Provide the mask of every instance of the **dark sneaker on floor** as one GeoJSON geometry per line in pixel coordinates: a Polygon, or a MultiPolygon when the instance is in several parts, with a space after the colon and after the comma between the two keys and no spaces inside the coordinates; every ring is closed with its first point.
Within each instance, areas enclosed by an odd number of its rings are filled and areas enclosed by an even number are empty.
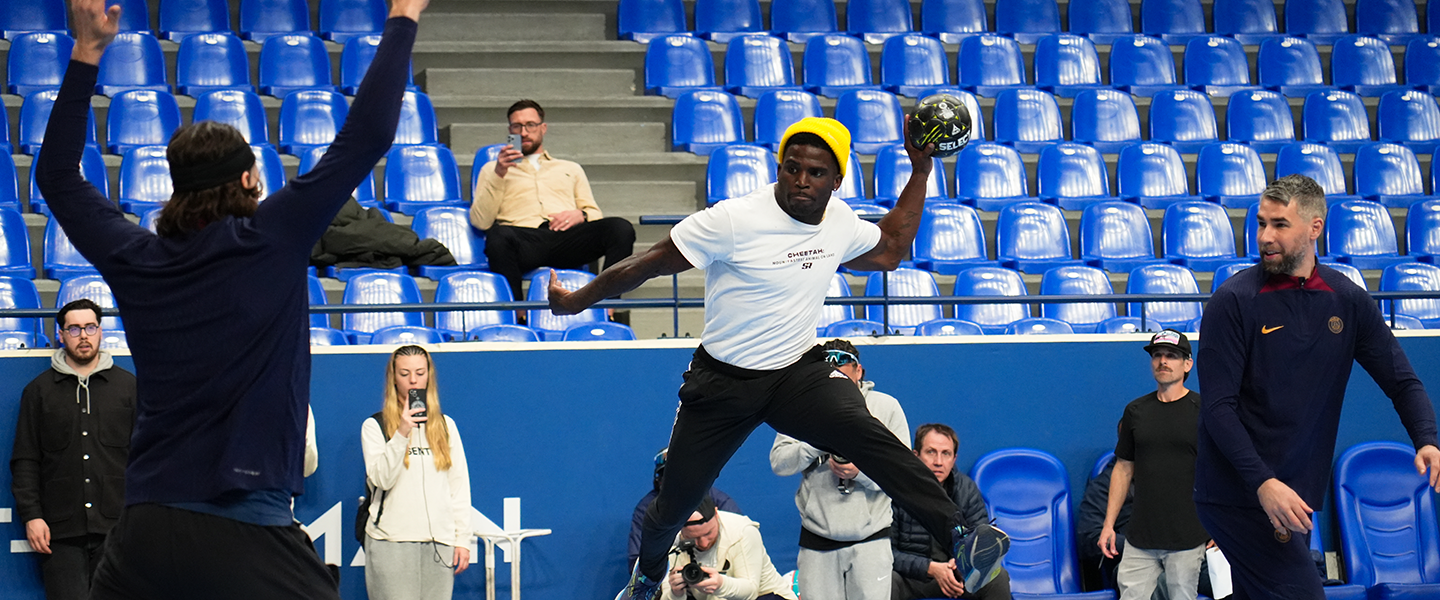
{"type": "Polygon", "coordinates": [[[615,600],[659,600],[661,593],[659,586],[659,582],[650,580],[639,572],[639,565],[637,564],[632,574],[631,580],[621,592],[616,596],[615,600]]]}
{"type": "Polygon", "coordinates": [[[1009,535],[988,522],[973,528],[956,527],[952,533],[952,537],[957,577],[963,581],[966,590],[979,590],[992,581],[1001,572],[1003,556],[1008,552],[1010,545],[1009,535]]]}

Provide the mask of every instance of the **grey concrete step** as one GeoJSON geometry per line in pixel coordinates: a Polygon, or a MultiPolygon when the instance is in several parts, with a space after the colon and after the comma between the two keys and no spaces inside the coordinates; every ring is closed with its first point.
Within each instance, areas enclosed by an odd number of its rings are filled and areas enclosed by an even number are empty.
{"type": "Polygon", "coordinates": [[[433,96],[494,96],[505,93],[511,97],[560,98],[626,97],[637,95],[643,84],[632,70],[604,69],[427,69],[415,75],[417,84],[433,96]]]}
{"type": "Polygon", "coordinates": [[[642,69],[647,46],[627,41],[606,41],[548,40],[537,44],[485,40],[480,38],[468,38],[457,41],[422,41],[416,43],[413,55],[414,68],[417,72],[427,68],[551,68],[562,66],[566,68],[642,69]]]}
{"type": "Polygon", "coordinates": [[[418,29],[417,40],[433,41],[510,41],[541,45],[550,40],[603,40],[616,37],[614,31],[606,28],[605,14],[561,13],[538,14],[490,13],[427,13],[422,18],[423,25],[418,29]]]}
{"type": "MultiPolygon", "coordinates": [[[[573,154],[589,151],[602,151],[608,153],[655,153],[668,151],[670,147],[667,124],[663,122],[611,123],[557,123],[550,123],[544,142],[546,149],[557,154],[573,154]]],[[[504,121],[485,123],[453,123],[441,131],[442,141],[448,143],[454,152],[471,152],[482,146],[505,142],[508,131],[504,121]]]]}
{"type": "Polygon", "coordinates": [[[700,197],[704,192],[693,182],[665,181],[641,182],[619,182],[604,181],[590,183],[596,201],[607,216],[623,216],[637,223],[639,216],[651,214],[688,214],[704,207],[704,200],[700,197]]]}
{"type": "MultiPolygon", "coordinates": [[[[673,102],[667,98],[656,96],[631,96],[627,97],[578,99],[574,98],[538,99],[546,112],[546,121],[553,124],[584,123],[619,122],[625,123],[640,122],[668,123],[671,119],[673,102]]],[[[502,124],[507,122],[507,110],[520,96],[432,96],[438,123],[491,123],[502,124]]]]}

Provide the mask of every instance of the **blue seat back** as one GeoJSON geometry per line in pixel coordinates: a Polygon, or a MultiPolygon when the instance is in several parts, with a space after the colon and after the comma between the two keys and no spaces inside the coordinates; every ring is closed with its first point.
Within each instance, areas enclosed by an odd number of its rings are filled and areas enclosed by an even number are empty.
{"type": "MultiPolygon", "coordinates": [[[[855,318],[855,307],[848,305],[830,305],[826,304],[821,310],[820,318],[817,324],[817,330],[822,330],[832,324],[853,319],[855,318]]],[[[827,298],[844,297],[851,297],[852,295],[848,281],[843,274],[837,272],[832,277],[826,293],[827,298]]]]}
{"type": "Polygon", "coordinates": [[[826,34],[810,38],[806,43],[802,59],[802,67],[805,86],[813,90],[821,86],[859,86],[872,84],[871,70],[867,51],[863,42],[856,38],[841,34],[826,34]]]}
{"type": "MultiPolygon", "coordinates": [[[[1138,267],[1132,271],[1128,280],[1126,294],[1199,294],[1198,285],[1192,272],[1183,266],[1162,264],[1138,267]]],[[[1202,316],[1201,302],[1149,302],[1145,303],[1128,303],[1127,310],[1129,316],[1141,317],[1143,304],[1145,320],[1161,323],[1167,327],[1183,327],[1202,316]]]]}
{"type": "Polygon", "coordinates": [[[1162,144],[1147,142],[1126,147],[1121,151],[1117,168],[1119,190],[1122,197],[1158,197],[1184,195],[1188,194],[1187,176],[1184,164],[1178,152],[1172,147],[1162,144]]]}
{"type": "Polygon", "coordinates": [[[1380,139],[1388,141],[1440,143],[1440,107],[1433,96],[1427,93],[1418,91],[1392,91],[1384,94],[1380,99],[1378,115],[1380,139]]]}
{"type": "Polygon", "coordinates": [[[1347,12],[1343,0],[1286,0],[1284,10],[1286,26],[1285,31],[1292,35],[1320,34],[1343,35],[1349,31],[1347,12]]]}
{"type": "MultiPolygon", "coordinates": [[[[1431,28],[1431,35],[1413,38],[1406,46],[1404,65],[1405,79],[1408,85],[1417,86],[1440,86],[1440,36],[1440,29],[1431,28]]],[[[1436,11],[1436,15],[1440,15],[1440,11],[1436,11]]]]}
{"type": "Polygon", "coordinates": [[[971,335],[984,335],[984,331],[979,325],[972,322],[958,319],[938,319],[917,325],[915,336],[948,336],[971,335]]]}
{"type": "Polygon", "coordinates": [[[1122,34],[1133,33],[1133,15],[1129,2],[1120,0],[1078,0],[1070,3],[1068,12],[1069,32],[1079,35],[1098,34],[1122,34]]]}
{"type": "Polygon", "coordinates": [[[882,86],[893,92],[902,93],[901,86],[912,87],[941,87],[949,84],[951,72],[948,59],[943,46],[938,39],[915,33],[892,36],[883,45],[880,69],[882,86]]]}
{"type": "Polygon", "coordinates": [[[262,195],[260,202],[286,185],[285,169],[278,153],[273,146],[265,145],[252,145],[251,150],[255,155],[262,195]]]}
{"type": "Polygon", "coordinates": [[[167,202],[173,193],[173,188],[165,145],[135,147],[128,151],[122,159],[118,182],[119,192],[118,196],[122,203],[136,202],[157,204],[167,202]]]}
{"type": "Polygon", "coordinates": [[[1227,127],[1228,139],[1235,141],[1252,142],[1278,142],[1294,139],[1294,125],[1291,111],[1286,98],[1277,93],[1266,89],[1239,93],[1230,96],[1227,111],[1227,127]]]}
{"type": "Polygon", "coordinates": [[[18,181],[19,175],[12,155],[7,152],[0,152],[0,208],[8,208],[14,210],[21,210],[21,205],[18,181]]]}
{"type": "Polygon", "coordinates": [[[1234,231],[1225,208],[1217,204],[1206,202],[1179,202],[1166,208],[1162,222],[1162,231],[1164,254],[1166,258],[1224,258],[1237,256],[1234,231]]]}
{"type": "MultiPolygon", "coordinates": [[[[939,289],[932,274],[926,271],[908,268],[900,268],[890,272],[878,271],[869,274],[865,289],[865,295],[869,297],[879,297],[883,295],[882,281],[888,278],[888,294],[892,297],[939,297],[939,289]]],[[[924,322],[944,317],[943,310],[940,304],[908,304],[891,306],[877,305],[866,306],[864,318],[877,322],[887,322],[893,328],[912,328],[924,322]],[[888,322],[883,316],[888,307],[888,322]]]]}
{"type": "Polygon", "coordinates": [[[996,99],[994,110],[995,140],[1001,143],[1058,141],[1063,139],[1062,121],[1058,104],[1053,95],[1041,90],[1029,89],[1014,89],[1001,92],[996,99]]]}
{"type": "Polygon", "coordinates": [[[754,115],[754,139],[755,143],[777,149],[785,131],[789,126],[806,117],[822,117],[823,113],[818,98],[811,93],[800,90],[776,90],[765,93],[757,100],[754,115]]]}
{"type": "Polygon", "coordinates": [[[159,6],[159,28],[164,38],[178,41],[189,35],[197,33],[222,32],[231,30],[229,5],[225,0],[164,0],[159,6]]]}
{"type": "Polygon", "coordinates": [[[905,0],[851,0],[847,5],[847,30],[853,35],[884,33],[903,33],[912,31],[912,17],[909,2],[905,0]]]}
{"type": "Polygon", "coordinates": [[[258,77],[261,93],[283,98],[287,94],[296,90],[309,89],[334,90],[334,86],[329,56],[323,41],[308,33],[274,35],[266,38],[261,48],[258,77]]]}
{"type": "Polygon", "coordinates": [[[64,2],[53,0],[11,0],[0,7],[0,34],[5,39],[13,39],[19,35],[30,32],[64,32],[67,28],[67,12],[64,2]]]}
{"type": "Polygon", "coordinates": [[[956,196],[960,198],[1007,198],[1028,196],[1028,180],[1023,161],[1016,149],[995,143],[978,143],[972,142],[956,155],[956,165],[954,170],[956,177],[956,196]]]}
{"type": "Polygon", "coordinates": [[[1259,0],[1216,0],[1213,4],[1214,33],[1222,35],[1245,34],[1273,34],[1278,32],[1278,23],[1273,1],[1259,0]]]}
{"type": "Polygon", "coordinates": [[[479,327],[474,329],[469,332],[466,339],[470,341],[511,342],[540,342],[538,332],[524,325],[508,324],[493,324],[479,327]]]}
{"type": "Polygon", "coordinates": [[[724,92],[710,91],[693,91],[681,95],[675,102],[672,119],[673,145],[678,149],[683,149],[699,154],[707,154],[715,148],[730,144],[744,142],[743,121],[739,106],[734,96],[724,92]]]}
{"type": "Polygon", "coordinates": [[[382,32],[388,11],[386,3],[382,0],[321,0],[318,17],[318,28],[324,39],[345,43],[351,38],[364,35],[378,34],[382,32]]]}
{"type": "MultiPolygon", "coordinates": [[[[1087,266],[1061,266],[1046,271],[1041,278],[1040,295],[1109,295],[1114,293],[1108,275],[1098,268],[1087,266]]],[[[1117,313],[1113,303],[1046,303],[1041,305],[1041,316],[1059,320],[1088,331],[1092,330],[1102,322],[1115,317],[1117,313]]]]}
{"type": "MultiPolygon", "coordinates": [[[[28,278],[9,276],[0,276],[0,308],[31,309],[41,308],[40,298],[32,280],[28,278]]],[[[10,317],[0,319],[0,331],[26,332],[32,335],[44,335],[43,320],[39,318],[26,318],[10,317]]]]}
{"type": "Polygon", "coordinates": [[[562,336],[562,341],[632,341],[636,339],[635,332],[627,325],[605,321],[575,324],[566,329],[562,336]]]}
{"type": "MultiPolygon", "coordinates": [[[[894,202],[909,181],[912,171],[912,166],[903,145],[885,146],[876,156],[875,165],[875,198],[877,203],[890,204],[894,202]]],[[[926,199],[943,199],[948,197],[945,181],[945,169],[942,159],[932,158],[934,166],[927,181],[926,192],[926,199]]]]}
{"type": "Polygon", "coordinates": [[[134,90],[118,94],[111,102],[107,119],[107,144],[112,153],[120,153],[137,146],[167,144],[171,135],[181,122],[180,110],[175,98],[169,92],[146,90],[134,90]]]}
{"type": "Polygon", "coordinates": [[[1406,246],[1411,256],[1422,256],[1429,257],[1440,256],[1440,199],[1430,199],[1411,205],[1406,215],[1406,246]]]}
{"type": "MultiPolygon", "coordinates": [[[[439,280],[435,294],[435,303],[484,303],[513,301],[511,289],[504,277],[494,273],[482,271],[463,271],[446,275],[439,280]]],[[[435,315],[435,327],[442,332],[462,337],[475,328],[486,325],[514,323],[514,310],[471,310],[467,311],[437,311],[435,315]]]]}
{"type": "Polygon", "coordinates": [[[311,326],[309,329],[310,336],[309,337],[311,346],[341,346],[348,345],[348,341],[343,332],[329,327],[323,327],[311,326]]]}
{"type": "Polygon", "coordinates": [[[996,226],[997,258],[1001,260],[1035,260],[1071,258],[1070,239],[1063,212],[1054,205],[1037,202],[1020,202],[1005,206],[999,213],[996,226]]]}
{"type": "Polygon", "coordinates": [[[1033,317],[1015,321],[1007,326],[1004,333],[1010,335],[1039,335],[1062,334],[1071,334],[1076,333],[1071,324],[1061,320],[1043,317],[1033,317]]]}
{"type": "MultiPolygon", "coordinates": [[[[1003,268],[982,266],[963,270],[956,275],[953,290],[953,296],[1023,296],[1028,295],[1024,282],[1019,272],[1003,268]]],[[[1000,333],[1011,323],[1031,316],[1028,304],[958,304],[955,308],[955,318],[972,322],[981,326],[987,334],[1000,333]]]]}
{"type": "Polygon", "coordinates": [[[338,133],[348,114],[348,104],[343,96],[336,92],[327,90],[299,90],[284,97],[279,116],[279,145],[282,150],[296,154],[318,147],[329,145],[338,133]]]}
{"type": "Polygon", "coordinates": [[[138,90],[169,91],[164,56],[157,39],[147,34],[132,32],[120,32],[106,49],[100,61],[96,88],[98,93],[109,96],[114,96],[128,90],[138,90]]]}
{"type": "MultiPolygon", "coordinates": [[[[592,308],[575,315],[561,316],[556,315],[547,308],[527,310],[527,322],[531,328],[542,331],[554,332],[554,337],[558,338],[560,334],[574,324],[606,321],[604,309],[592,308]]],[[[548,289],[550,274],[548,269],[537,272],[531,276],[526,300],[531,301],[544,301],[548,299],[548,289]]],[[[565,269],[555,269],[561,283],[566,290],[573,291],[590,282],[595,276],[585,271],[565,269]]]]}
{"type": "Polygon", "coordinates": [[[395,140],[395,144],[439,144],[439,139],[435,111],[429,96],[423,93],[408,90],[404,93],[395,140]]]}
{"type": "Polygon", "coordinates": [[[1175,90],[1157,93],[1152,100],[1149,116],[1150,140],[1162,142],[1192,142],[1218,139],[1218,130],[1213,106],[1208,95],[1203,93],[1189,90],[1175,90]]]}
{"type": "Polygon", "coordinates": [[[240,90],[253,92],[247,53],[244,44],[239,38],[228,32],[194,34],[181,41],[177,56],[176,80],[177,92],[198,97],[207,92],[218,90],[240,90]]]}
{"type": "Polygon", "coordinates": [[[1046,147],[1040,153],[1038,161],[1038,182],[1040,198],[1055,198],[1110,197],[1108,172],[1102,157],[1094,148],[1077,143],[1065,142],[1046,147]]]}
{"type": "Polygon", "coordinates": [[[1126,316],[1112,318],[1101,323],[1097,328],[1097,333],[1119,333],[1158,332],[1165,328],[1162,324],[1158,323],[1152,319],[1143,321],[1138,317],[1126,316]]]}
{"type": "Polygon", "coordinates": [[[1058,85],[1101,85],[1101,76],[1099,58],[1093,43],[1084,37],[1071,34],[1053,34],[1040,38],[1036,45],[1034,61],[1036,86],[1042,88],[1058,85]]]}
{"type": "Polygon", "coordinates": [[[1176,71],[1174,59],[1168,45],[1158,38],[1144,35],[1117,38],[1112,45],[1109,65],[1111,86],[1122,88],[1134,85],[1172,85],[1176,83],[1176,71]]]}
{"type": "MultiPolygon", "coordinates": [[[[351,195],[362,205],[369,207],[377,207],[376,186],[373,172],[366,177],[351,195]]],[[[297,174],[302,175],[310,171],[320,160],[328,150],[328,145],[310,149],[301,155],[297,174]]]]}
{"type": "Polygon", "coordinates": [[[1083,91],[1074,98],[1071,115],[1072,139],[1077,142],[1111,142],[1140,141],[1141,133],[1138,112],[1131,95],[1117,90],[1098,89],[1083,91]]]}
{"type": "Polygon", "coordinates": [[[1344,37],[1334,43],[1331,56],[1331,69],[1333,84],[1337,87],[1347,88],[1359,85],[1378,85],[1395,84],[1397,80],[1394,60],[1387,43],[1383,40],[1377,38],[1357,35],[1344,37]]]}
{"type": "MultiPolygon", "coordinates": [[[[340,79],[341,91],[346,94],[355,94],[369,66],[373,59],[381,38],[380,34],[354,36],[345,41],[341,54],[340,69],[340,79]]],[[[418,90],[413,84],[413,61],[407,73],[407,89],[418,90]]]]}
{"type": "Polygon", "coordinates": [[[1080,592],[1077,560],[1073,542],[1074,538],[1067,473],[1062,463],[1052,455],[1038,450],[1015,448],[994,451],[980,458],[969,471],[985,500],[989,513],[996,525],[1010,535],[1012,545],[1002,561],[1010,576],[1012,592],[1035,594],[1067,594],[1080,592]]]}
{"type": "Polygon", "coordinates": [[[802,43],[814,36],[838,31],[838,24],[834,2],[830,0],[773,0],[770,7],[771,31],[793,42],[802,43]]]}
{"type": "MultiPolygon", "coordinates": [[[[792,87],[796,85],[793,63],[788,45],[781,39],[764,33],[738,35],[728,42],[725,57],[725,78],[726,88],[733,93],[743,94],[756,88],[792,87]]],[[[798,90],[786,90],[791,93],[798,93],[798,90]]],[[[799,96],[786,96],[787,100],[799,96]]],[[[757,105],[757,118],[760,113],[757,105]]],[[[757,135],[759,126],[757,121],[757,135]]]]}
{"type": "MultiPolygon", "coordinates": [[[[484,252],[484,241],[483,232],[479,232],[469,224],[468,209],[460,207],[432,207],[418,211],[414,216],[411,226],[420,239],[435,239],[447,248],[458,266],[480,269],[485,267],[488,261],[484,252]]],[[[468,328],[455,330],[460,332],[468,331],[468,328]]]]}
{"type": "MultiPolygon", "coordinates": [[[[1286,36],[1267,39],[1261,42],[1258,56],[1259,84],[1275,89],[1279,86],[1296,85],[1324,85],[1323,70],[1315,44],[1302,38],[1286,36]]],[[[1273,17],[1273,4],[1271,8],[1273,17]]]]}
{"type": "Polygon", "coordinates": [[[645,84],[647,93],[673,96],[679,88],[715,87],[715,70],[710,51],[704,40],[687,35],[668,35],[653,39],[647,46],[645,61],[645,84]]]}
{"type": "Polygon", "coordinates": [[[858,155],[852,150],[847,158],[846,175],[842,180],[840,188],[832,194],[832,199],[838,199],[852,204],[859,203],[866,203],[865,183],[867,179],[858,155]]]}
{"type": "Polygon", "coordinates": [[[995,10],[996,32],[1002,34],[1042,34],[1057,33],[1061,31],[1058,3],[1054,0],[1016,0],[1018,1],[996,3],[995,10]]]}
{"type": "Polygon", "coordinates": [[[620,0],[618,8],[617,23],[620,38],[645,43],[657,36],[662,35],[687,32],[686,13],[682,0],[620,0]]]}
{"type": "Polygon", "coordinates": [[[109,316],[102,317],[100,325],[106,332],[106,338],[113,332],[124,332],[124,326],[110,286],[97,274],[85,274],[62,281],[55,302],[56,309],[70,302],[83,298],[91,300],[104,309],[109,316]]]}
{"type": "Polygon", "coordinates": [[[968,35],[986,31],[988,17],[984,3],[979,0],[923,0],[921,7],[921,28],[926,35],[936,37],[948,43],[953,43],[968,35]]]}
{"type": "Polygon", "coordinates": [[[311,28],[309,7],[304,0],[241,0],[239,17],[241,34],[246,39],[260,41],[274,35],[304,32],[309,32],[311,28]]]}
{"type": "Polygon", "coordinates": [[[707,180],[708,198],[711,203],[722,200],[741,197],[763,186],[776,181],[776,162],[774,153],[763,147],[745,144],[735,144],[718,149],[711,154],[707,170],[707,180]]]}
{"type": "Polygon", "coordinates": [[[897,97],[889,92],[874,90],[855,90],[842,95],[836,103],[835,118],[847,127],[851,133],[852,144],[857,151],[863,153],[878,152],[882,146],[902,142],[904,115],[897,97]]]}
{"type": "Polygon", "coordinates": [[[1394,225],[1388,209],[1383,204],[1362,200],[1349,200],[1332,205],[1329,209],[1325,223],[1325,235],[1328,255],[1332,257],[1347,256],[1357,256],[1398,255],[1398,243],[1394,225]]]}
{"type": "Polygon", "coordinates": [[[1252,148],[1243,144],[1228,142],[1209,144],[1202,148],[1197,163],[1198,192],[1207,199],[1225,196],[1251,196],[1258,197],[1267,185],[1266,172],[1258,153],[1252,148]]]}
{"type": "Polygon", "coordinates": [[[1359,287],[1363,289],[1368,289],[1363,275],[1359,269],[1351,265],[1343,263],[1328,263],[1327,266],[1339,272],[1344,275],[1359,287]]]}
{"type": "MultiPolygon", "coordinates": [[[[1223,283],[1231,277],[1240,272],[1255,265],[1244,263],[1230,263],[1221,266],[1215,270],[1212,279],[1211,293],[1218,291],[1223,283]]],[[[1332,267],[1340,265],[1340,263],[1331,263],[1326,265],[1332,267]]]]}
{"type": "MultiPolygon", "coordinates": [[[[328,305],[328,299],[322,283],[319,278],[313,275],[307,275],[307,289],[308,303],[311,305],[328,305]]],[[[311,328],[329,328],[329,315],[322,313],[309,313],[309,323],[311,328]]]]}
{"type": "Polygon", "coordinates": [[[1367,442],[1351,447],[1337,459],[1334,474],[1335,512],[1339,523],[1342,552],[1349,583],[1370,586],[1388,583],[1399,584],[1440,583],[1440,529],[1437,525],[1434,496],[1428,488],[1426,477],[1415,471],[1415,452],[1413,448],[1393,442],[1367,442]]]}
{"type": "Polygon", "coordinates": [[[31,264],[31,249],[28,231],[24,218],[15,207],[2,206],[0,210],[0,271],[4,276],[17,277],[28,280],[34,277],[34,270],[31,264]]]}
{"type": "Polygon", "coordinates": [[[439,332],[429,327],[409,325],[399,325],[386,327],[375,331],[369,340],[368,344],[387,345],[417,345],[442,343],[444,339],[439,332]]]}
{"type": "Polygon", "coordinates": [[[19,35],[12,40],[8,54],[6,88],[10,93],[25,96],[37,91],[59,88],[75,41],[63,32],[33,32],[19,35]]]}
{"type": "Polygon", "coordinates": [[[887,331],[883,323],[866,319],[850,319],[829,324],[822,329],[819,337],[828,338],[846,338],[869,337],[893,334],[898,332],[893,326],[887,331]]]}
{"type": "Polygon", "coordinates": [[[1419,27],[1416,4],[1412,2],[1393,0],[1361,0],[1356,2],[1355,10],[1356,24],[1355,31],[1360,34],[1394,36],[1412,35],[1418,33],[1419,27]]]}
{"type": "Polygon", "coordinates": [[[1275,174],[1277,178],[1296,173],[1303,174],[1317,181],[1327,194],[1344,195],[1347,191],[1345,176],[1337,152],[1332,148],[1316,143],[1292,143],[1281,148],[1277,155],[1275,169],[1275,174]]]}
{"type": "MultiPolygon", "coordinates": [[[[409,274],[373,271],[356,274],[349,279],[343,297],[343,305],[364,305],[420,303],[421,297],[415,280],[409,274]]],[[[403,325],[424,326],[423,312],[389,312],[385,313],[343,313],[343,329],[368,334],[390,326],[403,325]]]]}
{"type": "Polygon", "coordinates": [[[755,0],[699,0],[694,4],[695,18],[695,32],[699,35],[723,43],[733,35],[760,32],[764,30],[759,2],[755,0]]]}
{"type": "MultiPolygon", "coordinates": [[[[194,122],[210,120],[230,125],[240,131],[247,143],[254,144],[269,144],[268,120],[264,105],[258,95],[249,91],[227,90],[219,90],[204,94],[196,99],[193,115],[194,122]]],[[[202,34],[187,38],[186,42],[198,39],[212,34],[202,34]]]]}
{"type": "MultiPolygon", "coordinates": [[[[1387,267],[1382,271],[1380,282],[1380,291],[1440,291],[1440,267],[1424,263],[1401,263],[1387,267]]],[[[1428,327],[1435,327],[1435,323],[1440,320],[1440,300],[1428,299],[1404,299],[1395,301],[1395,313],[1409,315],[1424,321],[1428,327]]],[[[1391,310],[1391,300],[1381,300],[1381,313],[1389,314],[1391,310]]]]}
{"type": "MultiPolygon", "coordinates": [[[[36,154],[44,140],[45,132],[53,105],[59,91],[54,89],[35,92],[26,97],[21,107],[16,146],[25,154],[36,154]]],[[[86,144],[97,145],[96,136],[95,114],[92,106],[89,112],[89,125],[86,129],[86,144]]]]}
{"type": "Polygon", "coordinates": [[[1382,142],[1363,146],[1355,154],[1356,194],[1369,197],[1383,195],[1424,195],[1423,181],[1416,156],[1410,149],[1402,145],[1382,142]]]}
{"type": "Polygon", "coordinates": [[[1365,142],[1371,139],[1370,123],[1366,108],[1361,98],[1354,93],[1342,90],[1315,91],[1306,97],[1302,115],[1305,139],[1318,142],[1365,142]]]}
{"type": "Polygon", "coordinates": [[[917,261],[926,260],[948,261],[983,260],[987,258],[987,252],[984,233],[979,216],[973,208],[958,204],[937,202],[926,204],[922,213],[921,222],[912,247],[912,254],[917,261]]]}
{"type": "Polygon", "coordinates": [[[443,146],[396,146],[388,153],[384,181],[386,202],[460,202],[461,197],[458,168],[450,148],[443,146]]]}
{"type": "Polygon", "coordinates": [[[1023,85],[1027,82],[1024,64],[1018,43],[1013,39],[987,33],[966,38],[960,44],[958,55],[958,65],[957,82],[961,87],[1023,85]]]}
{"type": "MultiPolygon", "coordinates": [[[[1206,22],[1203,9],[1199,0],[1143,0],[1141,7],[1141,31],[1148,35],[1175,34],[1206,34],[1206,22]]],[[[1190,52],[1187,48],[1187,60],[1190,52]]]]}

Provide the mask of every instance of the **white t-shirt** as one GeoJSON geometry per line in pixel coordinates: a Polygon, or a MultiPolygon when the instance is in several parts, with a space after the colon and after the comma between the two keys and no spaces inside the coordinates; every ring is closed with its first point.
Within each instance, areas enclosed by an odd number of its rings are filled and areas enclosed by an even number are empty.
{"type": "Polygon", "coordinates": [[[723,362],[746,369],[775,370],[792,364],[815,343],[815,333],[829,284],[839,266],[873,249],[881,238],[877,225],[859,219],[844,201],[830,200],[822,223],[813,226],[794,219],[777,206],[773,183],[743,197],[726,200],[681,221],[669,235],[683,256],[694,266],[706,270],[705,326],[701,341],[709,355],[723,362]]]}

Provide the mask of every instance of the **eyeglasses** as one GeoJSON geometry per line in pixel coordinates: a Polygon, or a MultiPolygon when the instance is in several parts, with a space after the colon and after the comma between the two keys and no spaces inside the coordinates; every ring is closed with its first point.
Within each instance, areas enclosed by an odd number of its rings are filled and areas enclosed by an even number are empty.
{"type": "Polygon", "coordinates": [[[94,335],[101,329],[97,324],[90,324],[83,327],[76,325],[69,326],[61,330],[71,337],[79,337],[82,332],[86,335],[94,335]]]}
{"type": "Polygon", "coordinates": [[[539,128],[545,123],[534,122],[529,123],[511,123],[508,130],[512,133],[519,133],[523,131],[528,132],[534,132],[539,130],[539,128]]]}
{"type": "Polygon", "coordinates": [[[858,357],[851,353],[841,350],[832,349],[825,351],[825,362],[835,367],[839,367],[854,363],[858,363],[858,357]]]}

